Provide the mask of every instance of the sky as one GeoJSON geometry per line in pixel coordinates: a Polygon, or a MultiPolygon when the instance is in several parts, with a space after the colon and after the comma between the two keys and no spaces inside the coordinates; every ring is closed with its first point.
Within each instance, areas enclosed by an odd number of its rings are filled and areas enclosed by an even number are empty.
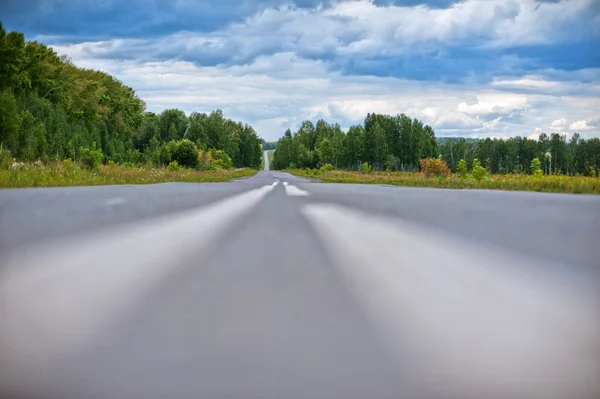
{"type": "Polygon", "coordinates": [[[167,108],[206,112],[221,108],[226,117],[250,123],[267,142],[277,140],[287,128],[296,130],[303,120],[324,119],[345,128],[363,122],[367,113],[406,114],[434,127],[437,136],[487,137],[536,136],[541,132],[571,134],[578,131],[583,137],[600,137],[600,0],[167,0],[1,0],[0,17],[6,29],[24,32],[27,38],[49,44],[58,54],[67,54],[78,66],[102,70],[119,78],[146,102],[148,111],[159,112],[167,108]]]}

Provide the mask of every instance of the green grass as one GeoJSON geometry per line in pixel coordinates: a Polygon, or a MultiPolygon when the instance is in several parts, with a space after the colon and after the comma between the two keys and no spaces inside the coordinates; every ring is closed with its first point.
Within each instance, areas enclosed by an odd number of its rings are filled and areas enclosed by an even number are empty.
{"type": "Polygon", "coordinates": [[[365,174],[360,172],[335,170],[328,172],[318,172],[294,169],[287,172],[303,177],[316,178],[322,181],[336,183],[385,184],[391,185],[415,187],[424,187],[462,189],[484,189],[565,193],[600,194],[600,178],[596,177],[572,176],[549,176],[535,177],[531,175],[491,175],[478,182],[470,175],[464,179],[455,174],[445,178],[427,177],[422,173],[400,172],[376,172],[365,174]]]}
{"type": "Polygon", "coordinates": [[[69,186],[97,185],[134,184],[149,184],[167,182],[222,182],[253,175],[257,173],[255,169],[216,170],[200,171],[185,169],[175,171],[164,168],[130,167],[115,164],[109,165],[101,165],[95,170],[88,169],[78,164],[67,161],[45,163],[23,164],[14,168],[0,170],[0,188],[46,187],[69,186]]]}

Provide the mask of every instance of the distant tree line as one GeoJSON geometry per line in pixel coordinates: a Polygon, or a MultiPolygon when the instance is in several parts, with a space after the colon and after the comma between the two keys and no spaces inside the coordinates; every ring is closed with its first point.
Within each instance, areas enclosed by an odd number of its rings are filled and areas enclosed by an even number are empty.
{"type": "Polygon", "coordinates": [[[195,112],[188,116],[181,110],[171,109],[158,114],[145,112],[145,104],[134,91],[112,76],[103,72],[76,67],[67,57],[58,55],[45,45],[34,41],[25,41],[23,33],[6,32],[0,22],[0,150],[9,150],[16,159],[23,161],[62,159],[68,158],[78,160],[92,153],[103,162],[149,163],[156,166],[168,164],[184,138],[192,143],[182,146],[202,151],[237,167],[259,167],[261,160],[260,139],[252,127],[225,118],[220,110],[207,114],[195,112]]]}
{"type": "Polygon", "coordinates": [[[264,140],[262,140],[262,149],[266,151],[269,150],[275,150],[277,146],[277,142],[267,142],[264,140]]]}
{"type": "Polygon", "coordinates": [[[485,139],[468,141],[464,139],[450,140],[439,146],[441,155],[453,172],[457,171],[457,165],[461,159],[465,160],[467,168],[471,171],[473,159],[478,159],[484,168],[495,174],[522,173],[531,173],[531,162],[537,158],[540,162],[543,174],[584,175],[600,176],[600,138],[583,139],[577,132],[568,141],[565,135],[554,133],[550,135],[542,133],[537,140],[520,137],[505,139],[485,139]]]}
{"type": "Polygon", "coordinates": [[[395,170],[417,170],[419,166],[419,159],[438,156],[438,145],[432,128],[403,114],[395,116],[376,114],[368,114],[363,125],[352,126],[347,133],[343,132],[338,124],[329,124],[321,119],[315,125],[310,121],[303,122],[299,130],[293,134],[289,128],[278,142],[272,166],[277,169],[291,168],[316,168],[329,164],[337,168],[360,169],[363,163],[367,163],[376,170],[390,169],[395,170]]]}
{"type": "Polygon", "coordinates": [[[395,116],[376,114],[368,114],[363,124],[350,127],[347,133],[343,132],[338,124],[330,124],[321,119],[315,125],[310,121],[304,121],[297,132],[293,133],[288,129],[277,143],[272,166],[277,169],[294,168],[319,168],[327,164],[344,169],[361,170],[366,162],[367,170],[415,171],[420,169],[419,160],[429,158],[442,158],[455,173],[460,160],[464,160],[467,170],[473,170],[473,160],[478,159],[480,167],[494,174],[519,173],[532,173],[531,164],[534,159],[539,159],[543,174],[589,175],[600,176],[600,138],[583,139],[576,132],[568,142],[564,135],[541,133],[538,140],[519,137],[506,139],[442,138],[436,139],[433,128],[403,114],[395,116]]]}

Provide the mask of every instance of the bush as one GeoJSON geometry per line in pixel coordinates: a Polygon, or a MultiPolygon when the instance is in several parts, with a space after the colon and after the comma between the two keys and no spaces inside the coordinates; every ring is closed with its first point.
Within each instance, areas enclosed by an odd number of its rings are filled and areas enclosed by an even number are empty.
{"type": "Polygon", "coordinates": [[[12,156],[12,154],[8,149],[4,149],[0,148],[0,170],[7,170],[11,167],[14,162],[14,160],[12,156]]]}
{"type": "Polygon", "coordinates": [[[104,157],[103,153],[100,149],[96,149],[96,143],[93,144],[91,149],[80,147],[79,152],[79,159],[87,168],[92,169],[97,169],[104,157]]]}
{"type": "Polygon", "coordinates": [[[542,168],[541,167],[541,163],[539,159],[540,158],[534,158],[531,162],[530,169],[532,174],[537,177],[541,177],[543,174],[542,168]]]}
{"type": "Polygon", "coordinates": [[[364,173],[371,173],[373,169],[372,168],[367,162],[364,162],[361,166],[361,172],[364,173]]]}
{"type": "Polygon", "coordinates": [[[389,161],[385,161],[384,166],[384,171],[388,172],[391,171],[392,167],[392,163],[388,160],[389,161]]]}
{"type": "Polygon", "coordinates": [[[198,156],[198,151],[194,143],[186,139],[179,142],[175,151],[173,155],[173,160],[177,162],[180,166],[191,168],[195,168],[199,163],[198,156]]]}
{"type": "Polygon", "coordinates": [[[175,141],[171,141],[162,145],[159,150],[159,160],[162,166],[167,165],[173,160],[174,153],[176,152],[176,151],[178,147],[177,143],[175,141]]]}
{"type": "Polygon", "coordinates": [[[231,158],[222,150],[211,150],[211,155],[213,160],[211,165],[215,168],[226,170],[229,170],[233,168],[233,163],[231,158]]]}
{"type": "Polygon", "coordinates": [[[321,173],[332,171],[334,170],[334,166],[329,163],[327,163],[321,167],[320,170],[321,173]]]}
{"type": "Polygon", "coordinates": [[[179,171],[181,170],[181,166],[179,165],[177,161],[173,161],[168,164],[167,169],[170,171],[179,171]]]}
{"type": "Polygon", "coordinates": [[[293,162],[291,162],[289,166],[289,169],[296,169],[297,167],[297,165],[293,162]]]}
{"type": "Polygon", "coordinates": [[[450,170],[447,164],[444,160],[437,158],[428,158],[426,159],[422,159],[419,161],[420,163],[421,170],[425,173],[426,177],[433,177],[431,176],[444,177],[450,175],[450,170]]]}
{"type": "Polygon", "coordinates": [[[466,163],[464,159],[460,159],[457,165],[457,167],[456,169],[461,178],[466,178],[468,172],[466,163]]]}
{"type": "Polygon", "coordinates": [[[476,157],[473,161],[473,167],[472,174],[475,179],[479,181],[483,179],[483,178],[487,176],[487,170],[481,166],[480,162],[476,157]]]}

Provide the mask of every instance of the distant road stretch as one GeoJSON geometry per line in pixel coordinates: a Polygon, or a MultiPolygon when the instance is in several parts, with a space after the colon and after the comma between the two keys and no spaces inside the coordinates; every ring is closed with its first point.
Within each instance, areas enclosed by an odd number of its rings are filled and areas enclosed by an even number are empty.
{"type": "Polygon", "coordinates": [[[265,170],[251,178],[228,183],[176,184],[9,190],[0,191],[0,397],[31,398],[558,398],[599,398],[600,390],[600,197],[533,193],[427,189],[318,183],[271,170],[265,151],[265,170]]]}

